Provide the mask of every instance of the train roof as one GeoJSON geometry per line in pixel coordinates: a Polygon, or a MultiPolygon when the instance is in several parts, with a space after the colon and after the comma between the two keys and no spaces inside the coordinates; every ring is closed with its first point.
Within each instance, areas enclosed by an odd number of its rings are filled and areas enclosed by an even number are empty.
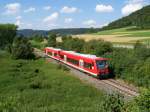
{"type": "Polygon", "coordinates": [[[74,51],[63,51],[63,52],[72,54],[77,56],[81,56],[86,58],[98,60],[106,60],[106,58],[98,57],[96,55],[86,54],[78,53],[74,51]]]}
{"type": "Polygon", "coordinates": [[[55,51],[60,51],[62,49],[50,47],[45,47],[48,49],[57,50],[55,51]]]}
{"type": "Polygon", "coordinates": [[[56,51],[60,51],[74,55],[79,56],[90,59],[99,60],[109,60],[107,58],[97,57],[96,55],[86,54],[78,53],[74,51],[67,51],[57,48],[50,47],[46,47],[47,49],[51,49],[56,51]]]}

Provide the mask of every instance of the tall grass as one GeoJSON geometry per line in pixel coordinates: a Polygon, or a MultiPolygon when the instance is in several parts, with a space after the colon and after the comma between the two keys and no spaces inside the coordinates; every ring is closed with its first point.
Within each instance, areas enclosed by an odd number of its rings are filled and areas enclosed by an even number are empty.
{"type": "Polygon", "coordinates": [[[87,85],[86,85],[79,80],[74,77],[67,71],[58,68],[57,66],[47,62],[43,59],[35,60],[12,60],[7,53],[0,53],[0,111],[13,112],[90,112],[101,111],[103,102],[105,100],[105,96],[102,92],[98,91],[92,87],[87,85]]]}

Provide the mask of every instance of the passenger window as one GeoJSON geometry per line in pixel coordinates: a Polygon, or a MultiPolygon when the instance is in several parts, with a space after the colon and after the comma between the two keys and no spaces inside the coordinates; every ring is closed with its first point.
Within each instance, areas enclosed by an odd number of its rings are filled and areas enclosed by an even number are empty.
{"type": "Polygon", "coordinates": [[[54,56],[57,56],[57,53],[54,53],[54,56]]]}
{"type": "Polygon", "coordinates": [[[84,67],[88,69],[92,69],[93,65],[93,64],[85,62],[84,63],[84,67]]]}
{"type": "Polygon", "coordinates": [[[48,52],[48,55],[52,55],[52,52],[48,52]]]}
{"type": "Polygon", "coordinates": [[[79,61],[74,59],[68,58],[67,57],[67,61],[75,65],[79,65],[79,61]]]}
{"type": "Polygon", "coordinates": [[[64,59],[64,56],[62,55],[59,56],[61,57],[59,58],[64,59]]]}

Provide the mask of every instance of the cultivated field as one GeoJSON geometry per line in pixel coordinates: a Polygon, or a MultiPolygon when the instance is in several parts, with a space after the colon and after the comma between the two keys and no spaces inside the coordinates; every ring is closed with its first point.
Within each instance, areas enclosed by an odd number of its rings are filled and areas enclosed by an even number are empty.
{"type": "Polygon", "coordinates": [[[141,41],[146,42],[150,40],[150,30],[134,30],[134,28],[132,27],[127,27],[125,28],[115,29],[111,30],[101,31],[97,33],[91,34],[75,35],[73,35],[74,38],[78,38],[83,39],[86,41],[89,41],[94,39],[98,40],[100,39],[111,42],[116,43],[134,43],[138,40],[141,41]]]}
{"type": "Polygon", "coordinates": [[[89,41],[94,39],[97,40],[101,39],[107,41],[112,42],[127,43],[133,43],[137,41],[137,40],[141,40],[141,41],[146,39],[150,39],[150,37],[141,37],[143,38],[137,37],[129,37],[122,35],[99,35],[93,34],[95,35],[91,34],[86,34],[82,35],[75,35],[72,37],[77,38],[84,39],[85,41],[89,41]],[[120,37],[123,36],[125,37],[120,37]]]}

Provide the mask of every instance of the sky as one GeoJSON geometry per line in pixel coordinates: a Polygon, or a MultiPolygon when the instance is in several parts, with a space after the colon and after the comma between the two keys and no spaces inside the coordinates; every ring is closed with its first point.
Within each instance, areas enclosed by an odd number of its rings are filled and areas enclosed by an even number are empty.
{"type": "Polygon", "coordinates": [[[30,29],[47,30],[61,28],[81,28],[94,27],[99,28],[106,25],[115,20],[122,17],[126,16],[135,11],[140,9],[146,5],[150,5],[150,0],[0,0],[0,23],[12,23],[18,25],[19,30],[20,29],[30,29]]]}

